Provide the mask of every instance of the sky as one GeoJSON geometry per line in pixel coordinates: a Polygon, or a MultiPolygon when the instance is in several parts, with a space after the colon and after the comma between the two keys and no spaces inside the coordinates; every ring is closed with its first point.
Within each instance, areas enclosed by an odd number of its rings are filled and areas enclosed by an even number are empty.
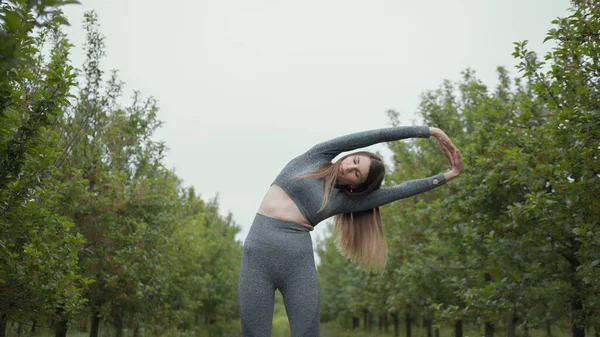
{"type": "MultiPolygon", "coordinates": [[[[497,84],[496,67],[503,66],[516,76],[513,42],[527,40],[531,50],[545,54],[552,46],[542,42],[554,18],[568,16],[569,1],[563,0],[440,0],[419,1],[383,0],[305,0],[301,1],[269,0],[194,0],[81,0],[81,5],[66,6],[65,13],[71,24],[65,31],[75,47],[71,58],[76,68],[81,66],[85,56],[82,48],[85,38],[82,22],[84,12],[94,10],[98,14],[101,33],[105,36],[106,54],[101,67],[107,72],[116,68],[120,80],[125,81],[123,105],[130,104],[134,89],[158,99],[158,118],[164,122],[154,139],[164,141],[169,149],[164,162],[189,186],[193,186],[205,201],[218,195],[222,215],[231,212],[241,230],[236,239],[243,241],[267,189],[287,162],[319,142],[353,132],[390,126],[386,113],[390,108],[399,111],[402,125],[420,124],[417,113],[420,95],[441,85],[444,79],[457,80],[464,69],[471,68],[486,85],[493,87],[497,84]]],[[[312,233],[314,243],[325,235],[325,223],[320,223],[312,233]]],[[[368,149],[386,153],[383,144],[368,149]]]]}

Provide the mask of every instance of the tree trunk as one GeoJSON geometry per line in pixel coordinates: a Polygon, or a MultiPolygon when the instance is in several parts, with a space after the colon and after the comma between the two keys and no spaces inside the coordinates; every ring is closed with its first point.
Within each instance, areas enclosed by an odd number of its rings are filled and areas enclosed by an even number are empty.
{"type": "Polygon", "coordinates": [[[440,337],[440,333],[439,328],[435,328],[434,331],[434,336],[436,337],[440,337]]]}
{"type": "MultiPolygon", "coordinates": [[[[583,301],[582,297],[583,291],[581,283],[577,276],[577,270],[581,264],[578,258],[577,258],[574,253],[570,255],[562,255],[566,258],[570,265],[570,274],[573,297],[571,300],[572,332],[572,337],[585,337],[585,328],[582,323],[585,316],[583,308],[583,301]]],[[[572,237],[570,240],[574,251],[577,251],[581,244],[582,243],[576,242],[572,237]]]]}
{"type": "Polygon", "coordinates": [[[62,305],[60,306],[59,306],[55,315],[56,319],[54,328],[55,336],[56,337],[66,337],[68,326],[67,327],[68,321],[63,315],[64,311],[62,305]]]}
{"type": "Polygon", "coordinates": [[[368,312],[366,309],[364,312],[363,319],[364,325],[363,323],[364,329],[364,330],[368,330],[368,312]]]}
{"type": "MultiPolygon", "coordinates": [[[[388,317],[387,313],[386,315],[385,313],[383,317],[384,319],[384,332],[387,334],[389,332],[387,319],[388,317]]],[[[600,336],[596,336],[599,337],[600,337],[600,336]]]]}
{"type": "Polygon", "coordinates": [[[399,317],[397,313],[393,313],[392,315],[393,319],[394,331],[394,335],[395,337],[399,337],[399,327],[400,323],[399,321],[399,317]]]}
{"type": "Polygon", "coordinates": [[[546,337],[552,337],[551,324],[550,320],[547,320],[546,323],[546,337]]]}
{"type": "Polygon", "coordinates": [[[7,316],[4,312],[0,312],[0,337],[6,337],[7,319],[8,321],[7,316]]]}
{"type": "Polygon", "coordinates": [[[508,337],[515,337],[516,335],[516,324],[515,326],[516,315],[513,313],[507,317],[506,320],[506,332],[505,336],[508,337]]]}
{"type": "Polygon", "coordinates": [[[523,312],[520,317],[517,317],[515,324],[519,323],[523,331],[523,337],[529,337],[530,333],[530,328],[526,319],[523,318],[526,317],[526,312],[523,312]]]}
{"type": "Polygon", "coordinates": [[[433,337],[432,330],[432,319],[430,318],[424,318],[423,321],[423,325],[426,330],[426,336],[429,337],[433,337]]]}
{"type": "Polygon", "coordinates": [[[463,337],[463,324],[462,320],[456,320],[454,326],[454,330],[455,334],[454,337],[463,337]]]}
{"type": "Polygon", "coordinates": [[[32,326],[30,332],[33,333],[35,332],[37,323],[37,320],[35,320],[32,322],[32,326]]]}
{"type": "Polygon", "coordinates": [[[91,324],[90,337],[98,337],[98,333],[100,320],[99,314],[97,311],[93,311],[91,318],[91,324]]]}
{"type": "Polygon", "coordinates": [[[68,327],[67,326],[68,323],[67,320],[61,317],[55,322],[54,333],[55,331],[55,337],[66,337],[68,327]]]}
{"type": "MultiPolygon", "coordinates": [[[[494,324],[491,322],[486,321],[484,325],[484,336],[487,337],[493,337],[495,328],[494,324]]],[[[489,283],[493,281],[493,277],[490,273],[486,272],[485,274],[484,272],[484,277],[487,283],[489,283]]]]}
{"type": "Polygon", "coordinates": [[[406,327],[406,337],[412,337],[411,334],[411,330],[412,318],[409,312],[407,311],[405,315],[406,327]]]}
{"type": "Polygon", "coordinates": [[[355,330],[359,329],[360,321],[360,319],[356,316],[352,316],[352,324],[353,330],[355,330]]]}
{"type": "Polygon", "coordinates": [[[572,322],[572,337],[585,337],[585,327],[578,324],[583,315],[584,315],[583,310],[583,306],[579,293],[580,295],[581,288],[579,284],[579,281],[575,279],[577,277],[574,275],[570,276],[573,278],[572,283],[575,294],[571,304],[572,314],[573,317],[572,322]]]}
{"type": "Polygon", "coordinates": [[[114,321],[115,331],[115,337],[121,337],[123,336],[124,322],[124,311],[121,307],[118,311],[117,316],[114,321]]]}
{"type": "Polygon", "coordinates": [[[493,337],[494,335],[495,326],[493,323],[489,322],[485,322],[485,329],[484,336],[487,337],[493,337]]]}
{"type": "Polygon", "coordinates": [[[115,328],[116,328],[115,334],[116,332],[116,337],[122,337],[123,333],[123,329],[122,324],[117,324],[115,328]]]}
{"type": "Polygon", "coordinates": [[[379,316],[379,320],[378,324],[379,332],[382,333],[384,329],[385,321],[385,314],[380,314],[379,316]]]}

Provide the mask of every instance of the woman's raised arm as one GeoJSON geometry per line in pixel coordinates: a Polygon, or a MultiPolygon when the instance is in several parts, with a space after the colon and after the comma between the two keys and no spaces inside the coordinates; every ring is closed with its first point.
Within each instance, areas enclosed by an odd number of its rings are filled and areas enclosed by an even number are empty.
{"type": "Polygon", "coordinates": [[[427,138],[431,136],[429,127],[425,126],[399,126],[401,127],[384,128],[365,131],[350,134],[332,139],[318,144],[312,147],[307,153],[328,155],[332,159],[342,152],[349,151],[373,145],[379,143],[418,137],[423,138],[427,138]]]}

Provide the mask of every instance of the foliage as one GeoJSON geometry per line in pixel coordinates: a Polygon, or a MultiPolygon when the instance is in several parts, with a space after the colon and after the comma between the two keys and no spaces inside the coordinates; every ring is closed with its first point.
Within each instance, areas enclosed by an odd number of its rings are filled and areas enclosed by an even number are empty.
{"type": "MultiPolygon", "coordinates": [[[[514,56],[521,60],[517,68],[524,77],[511,79],[505,69],[498,69],[499,85],[491,91],[468,69],[458,83],[445,81],[440,88],[423,94],[419,112],[425,124],[438,126],[447,132],[463,153],[466,170],[457,180],[423,195],[391,204],[382,210],[390,249],[389,268],[373,282],[386,285],[385,289],[365,287],[359,309],[372,311],[377,307],[383,290],[387,294],[386,310],[394,314],[405,312],[428,319],[433,316],[437,321],[460,320],[492,324],[517,320],[525,328],[558,322],[572,325],[573,336],[584,336],[586,327],[599,326],[599,268],[600,170],[598,158],[600,146],[599,56],[600,6],[592,1],[575,1],[569,17],[556,19],[546,39],[555,42],[555,48],[540,61],[534,53],[528,50],[526,41],[515,44],[514,56]]],[[[434,174],[444,170],[442,157],[434,142],[427,140],[390,143],[394,156],[394,166],[387,180],[387,185],[434,174]]],[[[327,270],[327,274],[346,273],[338,262],[325,258],[319,270],[327,270]]],[[[327,320],[340,314],[346,303],[331,301],[337,307],[327,310],[327,320]]],[[[357,285],[373,276],[360,274],[350,280],[357,285]]],[[[335,278],[322,278],[323,288],[335,286],[335,278]]],[[[332,249],[325,243],[320,254],[325,257],[332,254],[332,249]]],[[[397,124],[397,114],[390,111],[391,124],[397,124]]],[[[512,324],[506,324],[507,334],[511,328],[512,324]]],[[[349,294],[336,294],[340,299],[349,294]]]]}
{"type": "Polygon", "coordinates": [[[241,249],[234,236],[240,229],[233,223],[232,215],[224,217],[219,214],[217,198],[207,204],[189,188],[184,188],[180,179],[163,165],[165,145],[152,139],[154,132],[162,124],[157,118],[158,107],[155,100],[135,92],[130,105],[123,107],[117,103],[122,95],[122,84],[113,70],[106,82],[101,67],[104,45],[95,13],[86,13],[84,27],[87,33],[85,49],[87,58],[79,74],[71,65],[68,57],[71,46],[59,29],[66,21],[55,8],[74,1],[47,1],[0,3],[0,12],[3,24],[1,34],[2,108],[0,116],[0,262],[0,336],[4,336],[7,320],[21,324],[48,319],[55,323],[57,335],[65,335],[68,323],[91,317],[90,335],[97,336],[100,320],[110,323],[120,337],[126,328],[138,336],[142,330],[173,333],[205,330],[216,337],[232,330],[229,319],[237,317],[236,289],[241,249]],[[78,93],[72,94],[76,84],[78,93]]]}
{"type": "MultiPolygon", "coordinates": [[[[153,140],[153,132],[162,124],[157,119],[157,103],[153,98],[143,99],[137,91],[130,106],[122,108],[117,102],[122,93],[122,85],[114,71],[104,85],[100,66],[104,51],[104,41],[100,33],[95,13],[86,13],[84,26],[87,32],[86,52],[87,58],[83,66],[83,79],[76,102],[64,120],[63,141],[68,153],[62,160],[61,180],[76,183],[77,188],[65,190],[62,196],[69,206],[62,211],[71,217],[87,241],[84,249],[80,251],[79,260],[85,276],[94,280],[86,292],[92,320],[108,319],[116,328],[119,335],[126,326],[136,331],[148,324],[158,332],[174,328],[193,329],[202,316],[208,329],[214,330],[215,335],[222,333],[223,321],[237,314],[235,285],[241,250],[234,237],[238,230],[229,217],[225,219],[219,215],[216,200],[207,205],[195,195],[193,189],[182,188],[180,179],[163,166],[165,144],[153,140]]],[[[96,334],[98,325],[93,323],[91,334],[96,334]]]]}
{"type": "Polygon", "coordinates": [[[64,113],[64,107],[68,105],[69,92],[75,81],[74,69],[68,64],[70,45],[58,28],[66,22],[57,7],[74,1],[17,1],[0,3],[0,20],[2,24],[0,31],[0,109],[0,285],[0,316],[1,336],[5,332],[3,323],[8,318],[16,320],[30,319],[55,311],[58,306],[72,314],[77,312],[84,302],[81,296],[81,290],[86,281],[80,277],[76,252],[83,242],[83,237],[73,230],[73,222],[58,211],[62,205],[57,199],[58,192],[66,186],[51,178],[57,169],[56,161],[62,150],[59,145],[60,133],[53,127],[64,113]],[[47,46],[51,47],[50,55],[45,55],[42,51],[47,46]],[[37,35],[32,32],[35,27],[39,27],[37,35]]]}

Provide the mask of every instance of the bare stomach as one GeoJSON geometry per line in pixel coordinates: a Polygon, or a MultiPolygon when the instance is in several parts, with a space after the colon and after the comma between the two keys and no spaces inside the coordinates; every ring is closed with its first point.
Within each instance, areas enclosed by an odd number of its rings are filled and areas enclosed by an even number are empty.
{"type": "Polygon", "coordinates": [[[295,222],[303,225],[313,230],[313,226],[309,225],[307,221],[291,198],[288,195],[280,186],[273,184],[268,190],[259,208],[258,213],[262,215],[267,216],[281,220],[295,222]]]}

